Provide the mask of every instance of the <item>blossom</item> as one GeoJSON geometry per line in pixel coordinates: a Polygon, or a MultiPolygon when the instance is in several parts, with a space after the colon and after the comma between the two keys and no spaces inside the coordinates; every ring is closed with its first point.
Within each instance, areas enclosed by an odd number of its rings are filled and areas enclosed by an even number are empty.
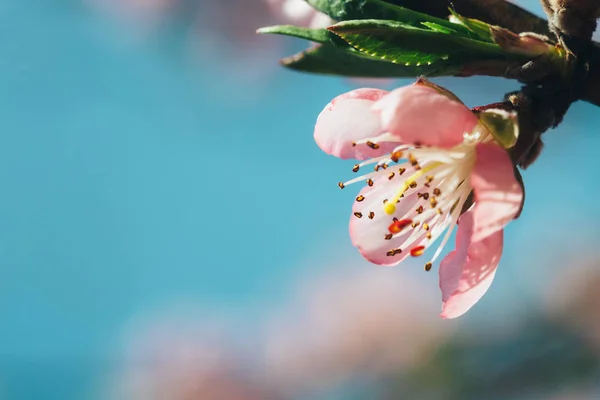
{"type": "Polygon", "coordinates": [[[443,237],[433,256],[425,266],[428,271],[442,251],[455,226],[459,224],[455,250],[441,262],[439,273],[443,304],[442,318],[454,318],[463,314],[483,296],[493,280],[503,249],[503,227],[519,213],[523,197],[522,187],[515,178],[513,166],[506,150],[495,142],[493,134],[481,121],[478,115],[470,110],[448,91],[423,80],[415,84],[389,92],[376,89],[358,89],[337,97],[319,115],[315,128],[315,141],[324,152],[344,159],[353,158],[363,161],[353,167],[355,173],[369,165],[374,165],[374,171],[338,184],[342,188],[357,182],[367,182],[355,200],[349,227],[352,242],[366,259],[378,265],[393,266],[410,256],[419,257],[439,238],[443,237]]]}

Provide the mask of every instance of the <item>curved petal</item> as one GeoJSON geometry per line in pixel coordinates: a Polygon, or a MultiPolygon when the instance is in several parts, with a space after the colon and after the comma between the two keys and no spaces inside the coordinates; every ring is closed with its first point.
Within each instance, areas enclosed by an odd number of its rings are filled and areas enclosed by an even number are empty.
{"type": "Polygon", "coordinates": [[[488,290],[494,278],[503,250],[503,231],[500,230],[480,241],[473,241],[474,225],[474,213],[472,209],[461,216],[456,241],[456,249],[446,256],[442,262],[439,269],[440,288],[442,292],[442,298],[443,304],[441,317],[448,319],[456,318],[462,315],[475,305],[488,290]]]}
{"type": "Polygon", "coordinates": [[[343,159],[353,158],[361,160],[378,156],[392,151],[400,143],[380,143],[379,148],[375,150],[364,144],[353,146],[353,142],[371,138],[376,140],[382,133],[379,117],[371,108],[375,101],[388,94],[388,92],[380,89],[359,89],[344,94],[337,97],[328,104],[320,114],[317,120],[314,132],[314,137],[317,144],[324,152],[343,159]]]}
{"type": "Polygon", "coordinates": [[[388,215],[383,211],[384,199],[391,199],[402,185],[400,180],[389,180],[385,176],[376,180],[372,187],[367,186],[363,188],[359,194],[360,201],[356,201],[353,206],[353,213],[351,217],[349,227],[352,244],[357,247],[363,257],[374,264],[385,266],[391,266],[396,265],[405,259],[410,253],[410,249],[424,243],[427,232],[421,229],[422,234],[411,237],[413,229],[408,225],[403,233],[394,237],[390,240],[384,239],[389,232],[388,228],[393,222],[394,217],[401,220],[410,218],[415,212],[420,200],[416,192],[406,195],[397,206],[396,212],[392,215],[388,215]],[[388,255],[389,250],[402,249],[401,253],[388,255]],[[360,213],[361,217],[357,217],[354,213],[360,213]]]}
{"type": "Polygon", "coordinates": [[[380,113],[382,129],[398,137],[403,143],[421,145],[450,148],[463,142],[465,133],[471,132],[475,127],[478,121],[477,116],[461,103],[449,97],[442,94],[434,88],[419,84],[398,88],[374,104],[373,109],[380,113]]]}
{"type": "Polygon", "coordinates": [[[514,169],[507,152],[501,147],[493,143],[477,144],[476,151],[477,158],[470,179],[474,192],[475,207],[473,211],[474,225],[473,240],[478,241],[504,228],[504,226],[516,217],[520,211],[523,198],[523,191],[514,174],[514,169]]]}

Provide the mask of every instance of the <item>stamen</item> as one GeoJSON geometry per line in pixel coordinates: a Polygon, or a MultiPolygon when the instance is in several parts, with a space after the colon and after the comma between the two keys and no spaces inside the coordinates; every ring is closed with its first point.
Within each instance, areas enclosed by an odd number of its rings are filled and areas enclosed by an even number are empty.
{"type": "Polygon", "coordinates": [[[396,209],[395,205],[400,198],[413,183],[414,183],[416,187],[416,180],[427,173],[442,165],[443,164],[439,162],[435,162],[418,171],[410,177],[405,181],[403,186],[393,199],[392,201],[387,203],[384,207],[385,214],[391,215],[395,213],[396,209]]]}

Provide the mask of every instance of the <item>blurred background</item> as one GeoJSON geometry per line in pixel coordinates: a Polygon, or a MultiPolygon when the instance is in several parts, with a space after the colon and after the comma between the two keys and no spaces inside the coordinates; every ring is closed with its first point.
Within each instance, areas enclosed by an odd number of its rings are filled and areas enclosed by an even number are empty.
{"type": "MultiPolygon", "coordinates": [[[[597,184],[600,112],[590,104],[575,104],[562,125],[546,135],[546,149],[537,163],[524,173],[527,191],[526,211],[506,230],[505,251],[494,285],[480,303],[459,320],[443,321],[438,316],[441,304],[436,272],[425,273],[420,262],[387,269],[367,264],[350,244],[347,225],[353,199],[353,190],[340,192],[336,183],[347,178],[352,165],[323,154],[313,142],[312,129],[318,113],[334,96],[362,85],[392,88],[411,81],[366,82],[301,74],[279,68],[278,59],[303,49],[305,42],[254,35],[256,27],[287,22],[316,26],[324,20],[295,4],[263,0],[19,0],[0,3],[0,317],[0,400],[163,400],[562,399],[600,399],[600,213],[597,184]]],[[[519,85],[499,79],[437,79],[472,106],[494,102],[519,85]]],[[[532,0],[521,3],[541,15],[539,4],[532,0]]]]}

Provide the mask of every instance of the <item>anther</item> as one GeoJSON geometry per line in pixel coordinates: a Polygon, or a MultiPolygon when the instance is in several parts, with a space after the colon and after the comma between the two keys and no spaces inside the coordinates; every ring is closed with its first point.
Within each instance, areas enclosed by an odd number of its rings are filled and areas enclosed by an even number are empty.
{"type": "Polygon", "coordinates": [[[344,189],[345,187],[345,186],[343,182],[338,182],[338,185],[340,189],[344,189]]]}
{"type": "Polygon", "coordinates": [[[354,147],[358,144],[357,143],[353,141],[352,143],[352,147],[354,147]]]}
{"type": "Polygon", "coordinates": [[[432,263],[431,262],[427,262],[429,263],[426,263],[424,269],[425,267],[425,271],[429,272],[430,271],[432,267],[432,263]]]}
{"type": "Polygon", "coordinates": [[[427,183],[431,183],[433,181],[434,177],[432,176],[426,176],[426,179],[427,183]]]}
{"type": "Polygon", "coordinates": [[[360,167],[359,163],[358,165],[357,163],[355,166],[354,164],[353,171],[354,173],[355,171],[355,173],[359,171],[360,167]]]}
{"type": "Polygon", "coordinates": [[[431,232],[428,232],[426,236],[427,239],[431,239],[432,237],[432,236],[431,232]]]}
{"type": "Polygon", "coordinates": [[[368,147],[370,147],[372,149],[379,149],[379,144],[371,142],[372,141],[367,141],[366,143],[368,147]]]}
{"type": "Polygon", "coordinates": [[[372,179],[368,179],[367,182],[368,186],[372,187],[374,183],[372,179]]]}
{"type": "Polygon", "coordinates": [[[363,195],[359,195],[356,199],[357,202],[361,202],[365,200],[365,197],[363,195]]]}
{"type": "Polygon", "coordinates": [[[368,217],[369,219],[373,219],[375,217],[375,213],[371,211],[370,213],[369,211],[368,217]]]}
{"type": "Polygon", "coordinates": [[[362,218],[362,213],[360,212],[354,212],[354,216],[356,216],[358,218],[362,218]]]}
{"type": "Polygon", "coordinates": [[[410,251],[410,255],[413,257],[418,257],[424,254],[425,248],[425,246],[417,246],[410,251]]]}
{"type": "Polygon", "coordinates": [[[427,231],[429,231],[430,227],[429,227],[428,223],[423,223],[423,229],[427,231]]]}
{"type": "Polygon", "coordinates": [[[399,175],[402,175],[406,170],[405,168],[401,167],[400,167],[398,171],[399,175]]]}
{"type": "Polygon", "coordinates": [[[408,186],[411,188],[415,188],[417,187],[417,183],[415,181],[411,181],[413,182],[410,182],[408,186]]]}
{"type": "Polygon", "coordinates": [[[395,174],[393,171],[388,177],[389,180],[392,180],[394,178],[395,174]]]}
{"type": "Polygon", "coordinates": [[[396,163],[402,158],[403,152],[399,150],[397,151],[392,152],[390,157],[392,161],[396,162],[396,163]]]}
{"type": "Polygon", "coordinates": [[[437,201],[435,197],[431,197],[430,202],[431,207],[434,208],[438,205],[437,201]]]}
{"type": "Polygon", "coordinates": [[[385,240],[391,240],[393,238],[393,234],[390,233],[385,235],[385,240]]]}
{"type": "Polygon", "coordinates": [[[422,205],[420,206],[415,210],[417,212],[415,213],[422,214],[424,210],[424,208],[422,205]]]}
{"type": "Polygon", "coordinates": [[[420,224],[420,222],[418,221],[414,221],[416,222],[413,222],[411,226],[413,229],[419,226],[420,224]]]}
{"type": "Polygon", "coordinates": [[[387,252],[387,256],[391,257],[396,255],[402,253],[402,250],[399,248],[395,248],[397,249],[393,249],[387,252]]]}
{"type": "Polygon", "coordinates": [[[439,188],[435,188],[433,191],[433,194],[436,196],[440,196],[441,194],[441,190],[439,188]]]}
{"type": "Polygon", "coordinates": [[[396,234],[401,232],[406,226],[410,225],[413,221],[409,219],[405,219],[401,220],[394,220],[392,224],[388,227],[389,232],[393,234],[396,234]]]}
{"type": "Polygon", "coordinates": [[[418,161],[415,156],[411,153],[409,153],[408,158],[408,159],[412,166],[414,166],[418,165],[418,161]]]}

